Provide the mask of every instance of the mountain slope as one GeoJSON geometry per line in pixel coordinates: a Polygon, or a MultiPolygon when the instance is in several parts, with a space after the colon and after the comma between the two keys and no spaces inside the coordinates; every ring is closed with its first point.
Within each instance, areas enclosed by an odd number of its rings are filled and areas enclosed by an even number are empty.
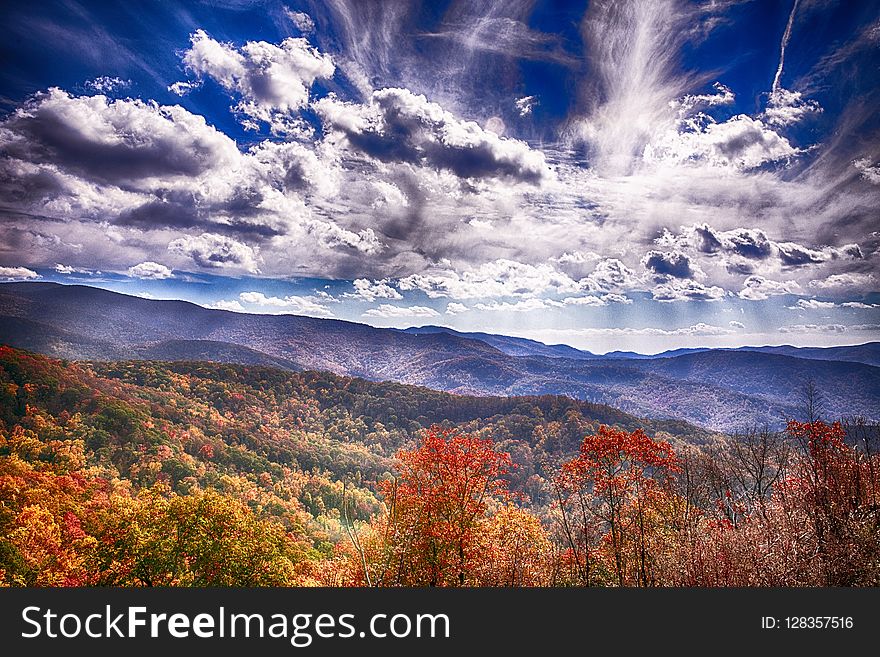
{"type": "Polygon", "coordinates": [[[516,356],[539,356],[569,358],[581,360],[593,359],[602,357],[588,351],[580,350],[565,344],[549,345],[530,339],[478,332],[460,332],[447,327],[433,326],[403,328],[402,332],[422,335],[444,333],[470,339],[478,340],[490,345],[509,355],[516,356]]]}
{"type": "Polygon", "coordinates": [[[169,360],[206,360],[271,365],[291,370],[326,370],[337,374],[420,385],[461,394],[498,395],[560,394],[612,405],[642,417],[676,418],[727,432],[757,423],[777,425],[798,414],[800,392],[807,381],[814,380],[823,391],[829,416],[860,415],[876,419],[880,413],[880,367],[730,350],[711,350],[669,358],[635,359],[578,359],[541,355],[512,355],[483,341],[445,331],[421,333],[375,328],[351,322],[286,315],[256,315],[206,309],[186,302],[148,300],[87,287],[32,283],[0,284],[0,341],[67,359],[159,358],[169,360]]]}

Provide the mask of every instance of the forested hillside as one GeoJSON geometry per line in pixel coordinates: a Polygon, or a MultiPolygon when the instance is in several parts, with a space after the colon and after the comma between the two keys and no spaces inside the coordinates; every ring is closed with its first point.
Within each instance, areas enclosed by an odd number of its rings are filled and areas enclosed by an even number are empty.
{"type": "Polygon", "coordinates": [[[69,363],[0,346],[0,581],[10,585],[627,585],[877,583],[877,486],[876,427],[854,424],[845,443],[843,429],[822,424],[791,425],[788,436],[758,431],[731,440],[684,423],[641,420],[609,407],[558,397],[461,397],[417,387],[264,367],[192,362],[69,363]],[[804,505],[821,504],[835,528],[821,537],[799,531],[804,522],[814,522],[816,509],[804,505]],[[755,549],[771,549],[777,561],[741,565],[755,549]],[[788,542],[783,549],[761,547],[762,532],[788,542]],[[828,564],[806,559],[814,548],[828,551],[828,564]],[[832,498],[821,501],[810,487],[821,486],[832,498]],[[800,534],[783,534],[796,525],[800,534]]]}

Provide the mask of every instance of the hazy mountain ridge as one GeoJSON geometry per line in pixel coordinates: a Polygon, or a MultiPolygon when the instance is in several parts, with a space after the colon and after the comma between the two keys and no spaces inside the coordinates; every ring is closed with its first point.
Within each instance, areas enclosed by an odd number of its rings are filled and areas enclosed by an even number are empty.
{"type": "MultiPolygon", "coordinates": [[[[613,406],[643,417],[682,419],[715,429],[732,430],[753,423],[777,423],[797,413],[801,386],[812,378],[825,394],[830,414],[877,416],[880,397],[880,368],[857,363],[816,360],[745,350],[707,350],[670,357],[634,358],[600,357],[584,352],[585,358],[558,357],[561,348],[526,340],[485,334],[485,340],[446,330],[408,331],[376,328],[352,322],[287,315],[256,315],[206,309],[188,302],[147,300],[89,287],[33,283],[11,283],[0,287],[0,342],[68,359],[113,360],[117,359],[198,360],[265,365],[291,370],[322,370],[374,380],[389,380],[463,394],[496,395],[563,394],[613,406]]],[[[876,349],[876,345],[862,345],[863,349],[847,347],[850,357],[876,349]]]]}
{"type": "Polygon", "coordinates": [[[510,355],[521,356],[540,356],[572,358],[579,360],[609,359],[650,360],[669,358],[711,351],[756,352],[790,356],[804,359],[855,362],[880,367],[880,341],[858,345],[826,347],[797,347],[790,345],[768,346],[747,346],[732,348],[710,348],[706,347],[673,349],[653,354],[644,354],[636,352],[615,350],[604,354],[596,354],[586,350],[577,349],[568,345],[547,345],[537,341],[524,338],[491,334],[480,332],[461,332],[445,327],[429,325],[420,327],[413,327],[401,330],[407,333],[427,334],[446,333],[483,341],[510,355]]]}

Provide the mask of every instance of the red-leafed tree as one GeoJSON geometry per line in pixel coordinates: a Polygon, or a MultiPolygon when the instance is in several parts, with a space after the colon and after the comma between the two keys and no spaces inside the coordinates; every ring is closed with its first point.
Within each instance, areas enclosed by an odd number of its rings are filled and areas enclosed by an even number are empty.
{"type": "Polygon", "coordinates": [[[846,432],[840,423],[827,424],[821,421],[802,423],[790,421],[786,433],[802,447],[803,457],[797,462],[792,474],[779,488],[777,503],[787,508],[793,505],[801,509],[806,521],[801,528],[810,530],[822,579],[819,584],[830,586],[845,586],[863,584],[876,585],[880,574],[880,519],[877,491],[880,481],[878,474],[878,456],[859,451],[846,442],[846,432]]]}
{"type": "Polygon", "coordinates": [[[602,566],[611,571],[617,585],[635,584],[645,586],[654,583],[649,535],[660,511],[666,505],[663,499],[670,476],[680,468],[670,443],[647,437],[641,429],[631,432],[601,425],[596,434],[584,437],[578,456],[563,464],[560,472],[555,479],[561,518],[570,548],[576,557],[582,583],[589,585],[603,580],[602,566]]]}
{"type": "Polygon", "coordinates": [[[372,527],[362,546],[367,583],[380,585],[461,586],[473,583],[482,549],[481,535],[488,530],[487,519],[490,506],[506,501],[510,495],[504,477],[511,467],[511,460],[508,454],[496,450],[491,439],[434,426],[426,432],[420,447],[412,450],[403,450],[397,453],[397,477],[379,484],[387,505],[385,517],[372,527]]]}

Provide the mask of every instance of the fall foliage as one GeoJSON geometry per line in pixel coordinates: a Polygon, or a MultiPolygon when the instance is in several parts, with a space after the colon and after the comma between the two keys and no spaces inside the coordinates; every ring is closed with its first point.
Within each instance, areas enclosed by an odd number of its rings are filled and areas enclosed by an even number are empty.
{"type": "Polygon", "coordinates": [[[469,398],[318,373],[290,373],[268,368],[197,363],[67,363],[0,346],[0,584],[12,586],[869,586],[880,585],[880,465],[878,427],[865,422],[790,421],[784,431],[756,429],[733,436],[713,435],[635,419],[605,407],[559,398],[469,398]]]}

